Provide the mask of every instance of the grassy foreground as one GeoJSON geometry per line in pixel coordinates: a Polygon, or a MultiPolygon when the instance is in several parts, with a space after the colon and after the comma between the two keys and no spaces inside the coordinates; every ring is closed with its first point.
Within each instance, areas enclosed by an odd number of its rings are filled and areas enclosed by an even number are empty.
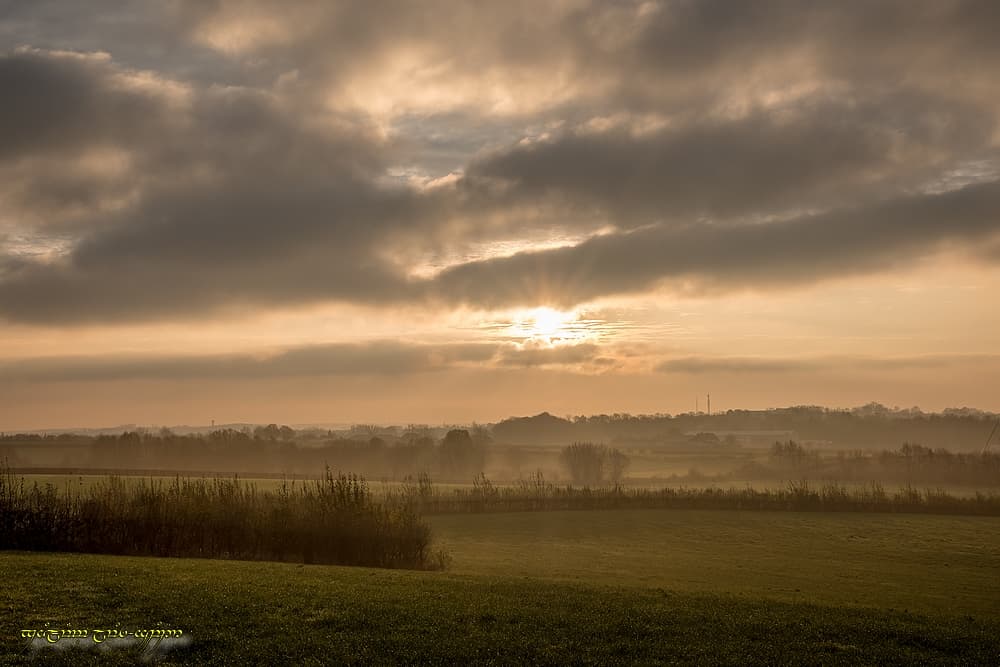
{"type": "Polygon", "coordinates": [[[33,657],[21,652],[19,629],[42,627],[171,627],[183,629],[194,644],[167,655],[166,664],[582,664],[1000,664],[1000,522],[995,518],[644,510],[441,516],[432,518],[437,539],[451,550],[455,561],[448,572],[422,572],[281,563],[14,552],[0,552],[4,591],[0,599],[0,664],[134,664],[136,656],[118,651],[104,655],[45,652],[33,657]]]}
{"type": "MultiPolygon", "coordinates": [[[[215,664],[300,664],[469,663],[536,664],[669,662],[724,664],[995,664],[1000,655],[996,624],[958,617],[942,617],[626,588],[574,585],[512,579],[271,563],[21,553],[0,555],[3,570],[18,583],[4,601],[5,664],[36,664],[36,660],[17,652],[16,625],[38,625],[46,620],[77,627],[149,626],[153,620],[184,629],[195,643],[167,657],[165,662],[215,664]]],[[[48,664],[85,664],[93,660],[132,665],[134,654],[60,654],[47,652],[38,656],[48,664]]]]}

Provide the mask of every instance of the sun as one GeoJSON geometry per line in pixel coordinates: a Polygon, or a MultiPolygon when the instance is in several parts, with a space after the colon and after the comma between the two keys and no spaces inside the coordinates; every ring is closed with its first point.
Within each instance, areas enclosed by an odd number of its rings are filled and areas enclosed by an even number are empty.
{"type": "Polygon", "coordinates": [[[566,311],[544,306],[535,308],[506,311],[498,321],[485,321],[480,324],[500,334],[504,340],[523,346],[549,348],[591,342],[596,343],[602,340],[602,334],[607,324],[605,320],[593,317],[591,313],[575,309],[566,311]]]}
{"type": "Polygon", "coordinates": [[[548,308],[537,308],[533,315],[532,331],[537,335],[546,336],[552,336],[558,333],[568,322],[567,314],[548,308]]]}
{"type": "Polygon", "coordinates": [[[547,339],[560,338],[573,338],[573,325],[577,319],[576,313],[556,310],[548,307],[539,307],[523,313],[518,319],[518,328],[526,335],[530,337],[547,339]]]}

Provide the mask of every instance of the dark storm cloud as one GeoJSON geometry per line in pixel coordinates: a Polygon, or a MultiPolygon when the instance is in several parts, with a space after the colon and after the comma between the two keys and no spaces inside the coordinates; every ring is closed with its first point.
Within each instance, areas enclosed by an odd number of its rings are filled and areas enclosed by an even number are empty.
{"type": "Polygon", "coordinates": [[[959,0],[951,3],[934,0],[888,0],[884,2],[768,0],[736,4],[725,0],[678,0],[656,3],[632,38],[615,50],[594,49],[592,32],[582,32],[577,41],[591,75],[616,77],[614,90],[630,109],[671,107],[694,110],[725,101],[732,93],[758,95],[807,88],[827,88],[847,98],[863,97],[888,88],[901,87],[966,99],[997,98],[991,70],[1000,58],[995,32],[1000,28],[1000,8],[989,0],[959,0]]]}
{"type": "Polygon", "coordinates": [[[230,380],[293,377],[392,375],[439,371],[464,363],[488,361],[496,355],[497,347],[490,344],[466,344],[420,345],[386,341],[378,341],[370,343],[315,345],[289,349],[269,356],[254,356],[246,354],[199,356],[191,355],[132,356],[124,355],[54,357],[0,362],[0,374],[9,381],[26,382],[42,382],[63,381],[78,382],[144,379],[161,380],[230,380]]]}
{"type": "Polygon", "coordinates": [[[63,54],[54,55],[28,50],[21,50],[0,58],[0,89],[9,92],[0,108],[0,160],[7,160],[28,154],[35,155],[52,151],[75,151],[83,145],[99,145],[109,143],[139,143],[152,138],[147,129],[166,122],[163,100],[151,95],[138,95],[119,86],[107,73],[106,57],[63,54]]]}
{"type": "Polygon", "coordinates": [[[801,284],[843,275],[897,268],[950,242],[962,244],[989,240],[1000,232],[1000,180],[938,194],[917,195],[867,206],[766,224],[657,226],[596,237],[575,246],[471,263],[448,269],[438,276],[433,284],[439,299],[497,307],[536,301],[567,306],[610,294],[637,292],[664,280],[677,293],[801,284]]]}
{"type": "Polygon", "coordinates": [[[471,164],[465,185],[470,189],[499,190],[500,201],[509,205],[531,201],[558,201],[569,210],[596,211],[620,225],[631,226],[669,219],[727,218],[768,214],[804,208],[827,209],[849,196],[857,199],[883,195],[887,188],[918,185],[934,176],[937,170],[952,168],[961,160],[977,155],[994,131],[995,119],[984,110],[921,96],[899,95],[865,101],[862,105],[824,99],[767,112],[761,110],[742,118],[700,120],[637,135],[626,127],[597,132],[569,132],[551,140],[515,147],[471,164]]]}
{"type": "MultiPolygon", "coordinates": [[[[88,192],[96,199],[130,187],[139,193],[134,202],[115,210],[78,214],[71,223],[82,231],[68,255],[57,261],[11,262],[0,284],[0,314],[25,321],[61,321],[159,317],[242,303],[294,303],[327,299],[406,299],[406,285],[380,254],[387,233],[418,228],[432,197],[420,197],[406,187],[376,182],[384,170],[384,146],[370,136],[367,126],[342,117],[316,126],[298,118],[270,95],[244,89],[186,89],[117,68],[107,60],[19,51],[0,60],[0,80],[9,86],[29,78],[32,84],[16,109],[6,111],[4,128],[28,127],[39,140],[35,153],[60,147],[65,157],[112,145],[133,165],[103,192],[99,186],[88,192]],[[172,114],[162,98],[174,96],[172,114]]],[[[36,199],[52,200],[51,183],[60,175],[60,165],[42,163],[29,179],[36,199]]],[[[19,172],[32,168],[16,162],[31,145],[12,141],[1,161],[13,162],[19,172]]],[[[32,200],[22,191],[7,201],[13,212],[31,207],[32,200]]]]}

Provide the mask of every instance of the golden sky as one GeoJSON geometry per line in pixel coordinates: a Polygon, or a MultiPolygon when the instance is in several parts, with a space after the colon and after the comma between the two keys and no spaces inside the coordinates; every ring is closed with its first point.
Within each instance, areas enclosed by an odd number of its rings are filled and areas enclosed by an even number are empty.
{"type": "Polygon", "coordinates": [[[1000,78],[1000,6],[987,2],[934,0],[861,4],[693,0],[652,2],[329,2],[316,0],[138,3],[45,1],[12,4],[0,19],[0,171],[0,430],[123,424],[438,422],[492,421],[518,413],[685,412],[708,391],[718,409],[806,404],[1000,408],[1000,78]]]}

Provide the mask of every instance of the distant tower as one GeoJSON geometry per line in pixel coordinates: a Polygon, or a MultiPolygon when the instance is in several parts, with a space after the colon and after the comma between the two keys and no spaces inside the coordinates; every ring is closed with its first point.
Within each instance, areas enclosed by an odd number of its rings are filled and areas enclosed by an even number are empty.
{"type": "Polygon", "coordinates": [[[711,415],[711,399],[710,394],[711,393],[707,394],[707,413],[710,417],[711,415]]]}
{"type": "Polygon", "coordinates": [[[699,399],[696,395],[696,407],[695,414],[699,414],[700,412],[700,408],[699,399]]]}
{"type": "Polygon", "coordinates": [[[989,447],[994,435],[1000,426],[1000,419],[998,419],[993,428],[990,434],[982,451],[981,454],[985,455],[989,447]]]}

